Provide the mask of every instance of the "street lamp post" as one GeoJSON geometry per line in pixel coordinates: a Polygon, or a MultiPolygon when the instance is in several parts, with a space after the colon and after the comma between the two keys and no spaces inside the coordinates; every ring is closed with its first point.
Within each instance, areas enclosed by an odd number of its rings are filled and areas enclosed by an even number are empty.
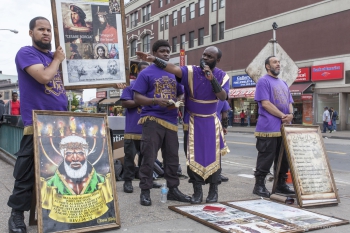
{"type": "Polygon", "coordinates": [[[16,34],[18,33],[18,31],[14,29],[0,29],[1,30],[7,30],[12,32],[16,34]]]}

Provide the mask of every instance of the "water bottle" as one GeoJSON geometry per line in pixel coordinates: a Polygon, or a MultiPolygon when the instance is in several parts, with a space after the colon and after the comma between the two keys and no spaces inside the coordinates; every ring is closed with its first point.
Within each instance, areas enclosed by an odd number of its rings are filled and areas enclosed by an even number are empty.
{"type": "Polygon", "coordinates": [[[169,189],[167,187],[165,183],[163,183],[161,187],[161,201],[162,203],[166,203],[167,201],[167,194],[169,189]]]}

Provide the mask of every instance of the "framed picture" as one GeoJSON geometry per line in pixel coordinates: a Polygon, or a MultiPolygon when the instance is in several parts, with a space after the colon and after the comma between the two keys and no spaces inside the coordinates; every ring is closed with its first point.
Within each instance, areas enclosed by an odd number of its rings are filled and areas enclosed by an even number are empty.
{"type": "Polygon", "coordinates": [[[62,76],[64,85],[66,89],[96,88],[103,87],[116,87],[116,83],[129,83],[129,69],[125,69],[125,64],[128,64],[128,57],[125,38],[126,32],[124,21],[124,0],[98,0],[94,1],[84,0],[80,1],[72,0],[51,0],[55,37],[55,44],[61,46],[65,52],[66,58],[61,65],[62,76]]]}
{"type": "Polygon", "coordinates": [[[333,204],[337,204],[340,202],[336,186],[331,168],[328,159],[321,132],[319,126],[289,125],[283,125],[281,132],[284,144],[283,145],[287,154],[294,187],[298,203],[300,207],[333,204]]]}
{"type": "Polygon", "coordinates": [[[286,233],[297,232],[304,232],[296,226],[292,226],[284,223],[280,223],[239,209],[226,205],[223,203],[211,203],[209,204],[192,205],[178,206],[169,206],[169,210],[170,209],[194,220],[199,222],[220,232],[257,232],[261,233],[282,232],[286,233]]]}
{"type": "Polygon", "coordinates": [[[115,180],[110,133],[108,129],[107,116],[103,114],[78,113],[51,111],[34,111],[33,114],[36,185],[37,217],[38,221],[38,232],[87,232],[120,227],[120,219],[115,180]]]}
{"type": "Polygon", "coordinates": [[[299,208],[286,205],[263,199],[257,199],[253,200],[244,200],[240,201],[228,202],[224,203],[234,208],[254,214],[258,215],[265,218],[278,222],[297,227],[302,230],[302,232],[319,229],[328,228],[340,225],[349,224],[348,220],[328,216],[316,213],[306,210],[299,208]]]}

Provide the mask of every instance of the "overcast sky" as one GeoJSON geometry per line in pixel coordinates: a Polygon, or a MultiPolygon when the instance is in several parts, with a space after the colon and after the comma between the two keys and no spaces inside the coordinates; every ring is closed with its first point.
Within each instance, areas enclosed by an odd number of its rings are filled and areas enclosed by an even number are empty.
{"type": "MultiPolygon", "coordinates": [[[[0,14],[1,18],[0,23],[0,29],[15,29],[19,31],[19,33],[15,34],[9,31],[0,30],[0,69],[4,75],[17,75],[16,68],[14,60],[17,52],[23,46],[31,45],[31,37],[29,37],[29,21],[36,16],[42,16],[47,18],[52,24],[51,1],[49,0],[11,0],[9,1],[1,0],[0,9],[0,14]]],[[[95,98],[95,89],[84,91],[84,101],[90,100],[91,98],[95,98]]],[[[129,0],[125,0],[124,3],[130,2],[129,0]]],[[[53,49],[54,47],[54,40],[52,40],[53,49]]]]}

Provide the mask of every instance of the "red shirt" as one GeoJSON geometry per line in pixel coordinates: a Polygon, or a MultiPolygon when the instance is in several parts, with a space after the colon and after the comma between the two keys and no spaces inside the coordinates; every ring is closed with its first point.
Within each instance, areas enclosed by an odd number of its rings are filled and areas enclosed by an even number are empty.
{"type": "Polygon", "coordinates": [[[245,113],[240,112],[242,113],[240,113],[240,118],[245,118],[245,113]]]}
{"type": "Polygon", "coordinates": [[[17,100],[16,102],[12,101],[11,102],[11,115],[20,115],[20,102],[17,100]]]}

